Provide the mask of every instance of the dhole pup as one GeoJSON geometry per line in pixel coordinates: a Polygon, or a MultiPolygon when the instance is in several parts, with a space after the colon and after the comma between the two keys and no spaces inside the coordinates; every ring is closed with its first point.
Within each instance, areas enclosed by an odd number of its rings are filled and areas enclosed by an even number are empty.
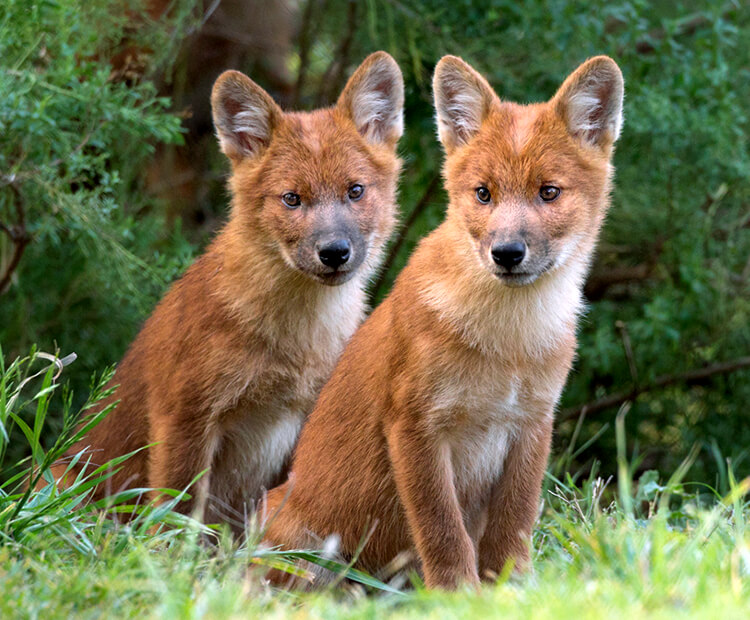
{"type": "MultiPolygon", "coordinates": [[[[211,101],[219,144],[231,163],[232,206],[229,221],[206,251],[172,287],[150,317],[122,361],[113,380],[118,407],[71,452],[86,450],[96,465],[149,444],[155,444],[129,459],[109,484],[110,493],[127,487],[186,488],[201,471],[208,470],[180,510],[206,510],[205,518],[242,522],[249,503],[283,480],[300,428],[345,344],[365,316],[365,282],[375,268],[395,223],[397,178],[401,164],[394,150],[402,132],[403,80],[396,62],[385,52],[370,55],[349,80],[335,107],[304,113],[284,113],[264,90],[240,72],[226,71],[215,81],[211,101]]],[[[59,463],[58,474],[67,466],[59,463]]]]}
{"type": "Polygon", "coordinates": [[[263,513],[269,517],[266,542],[296,549],[338,534],[342,555],[349,559],[368,530],[374,528],[358,559],[360,567],[377,571],[401,552],[414,550],[427,587],[451,588],[498,575],[509,560],[521,568],[529,561],[529,545],[550,445],[554,411],[573,360],[576,343],[576,321],[582,307],[582,286],[608,203],[613,170],[610,161],[622,122],[623,79],[616,63],[608,57],[594,57],[571,74],[549,102],[524,106],[500,100],[485,79],[458,57],[445,56],[435,68],[434,93],[439,136],[446,153],[444,176],[450,200],[445,221],[421,242],[391,292],[349,342],[301,434],[288,482],[268,494],[263,513]]]}

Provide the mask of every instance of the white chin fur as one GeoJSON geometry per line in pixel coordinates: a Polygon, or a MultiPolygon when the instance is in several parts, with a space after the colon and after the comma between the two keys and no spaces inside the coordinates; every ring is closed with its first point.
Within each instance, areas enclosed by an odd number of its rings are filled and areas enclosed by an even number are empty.
{"type": "Polygon", "coordinates": [[[506,286],[513,288],[520,288],[531,284],[537,281],[541,274],[525,274],[521,276],[510,274],[495,274],[500,282],[506,286]]]}

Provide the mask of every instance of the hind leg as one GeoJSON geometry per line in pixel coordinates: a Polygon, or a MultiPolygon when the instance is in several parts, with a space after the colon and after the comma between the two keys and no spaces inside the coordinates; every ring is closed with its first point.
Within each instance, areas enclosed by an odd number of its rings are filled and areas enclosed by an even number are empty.
{"type": "MultiPolygon", "coordinates": [[[[293,485],[293,479],[271,490],[261,502],[258,514],[261,529],[264,533],[262,543],[263,547],[278,547],[283,550],[322,550],[328,558],[336,555],[338,545],[331,545],[326,541],[321,540],[312,533],[301,520],[291,501],[291,492],[293,485]]],[[[274,585],[279,587],[299,589],[307,589],[318,588],[331,582],[336,577],[332,572],[307,562],[296,564],[308,574],[304,577],[291,574],[279,569],[271,569],[264,577],[274,585]]]]}

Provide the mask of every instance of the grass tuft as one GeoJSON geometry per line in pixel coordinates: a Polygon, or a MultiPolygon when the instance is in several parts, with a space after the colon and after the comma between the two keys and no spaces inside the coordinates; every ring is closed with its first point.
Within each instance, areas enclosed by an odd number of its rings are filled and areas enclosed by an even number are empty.
{"type": "MultiPolygon", "coordinates": [[[[222,528],[204,525],[172,509],[189,489],[163,492],[160,502],[138,502],[144,490],[127,491],[105,501],[90,502],[92,488],[108,478],[124,458],[80,474],[67,489],[57,489],[48,468],[112,408],[93,414],[113,371],[106,371],[92,380],[90,397],[79,411],[71,411],[71,394],[57,383],[62,367],[60,358],[32,350],[30,355],[7,364],[0,357],[0,617],[88,617],[204,618],[305,617],[321,618],[504,617],[565,618],[700,617],[745,618],[750,607],[750,538],[748,530],[750,479],[735,480],[731,464],[722,458],[716,445],[708,447],[720,467],[717,488],[684,482],[698,451],[696,447],[666,481],[654,470],[635,476],[638,457],[626,452],[623,408],[615,421],[618,480],[602,477],[595,462],[584,472],[567,472],[571,454],[581,454],[571,445],[550,467],[534,542],[534,571],[521,577],[505,572],[494,585],[484,586],[480,592],[428,592],[414,579],[415,588],[405,591],[330,559],[322,550],[281,551],[257,546],[262,533],[249,531],[248,539],[240,545],[222,528]],[[345,586],[316,593],[284,592],[269,587],[262,578],[271,567],[305,578],[311,563],[348,578],[345,586]],[[62,408],[63,428],[52,446],[41,445],[41,431],[51,407],[62,408]],[[27,441],[30,458],[18,463],[3,462],[10,441],[27,441]],[[116,517],[125,512],[135,517],[122,523],[116,517]]],[[[70,463],[86,458],[80,452],[70,463]]]]}

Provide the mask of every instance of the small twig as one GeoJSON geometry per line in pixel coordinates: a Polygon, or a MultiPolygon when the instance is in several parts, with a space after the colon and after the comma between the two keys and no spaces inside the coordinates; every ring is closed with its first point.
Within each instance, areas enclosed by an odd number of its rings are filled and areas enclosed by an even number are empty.
{"type": "Polygon", "coordinates": [[[624,321],[618,320],[614,323],[620,334],[628,364],[634,388],[634,391],[637,391],[639,382],[637,369],[632,349],[631,342],[628,331],[627,325],[624,321]]]}
{"type": "MultiPolygon", "coordinates": [[[[66,156],[66,160],[71,155],[80,151],[87,145],[95,131],[97,132],[108,122],[102,119],[96,127],[92,127],[84,136],[80,143],[69,152],[66,156]]],[[[62,158],[56,158],[48,163],[47,166],[54,167],[60,165],[65,160],[62,158]]]]}
{"type": "Polygon", "coordinates": [[[388,273],[400,251],[412,226],[413,226],[418,218],[430,203],[435,193],[439,186],[440,178],[440,174],[438,173],[433,176],[424,192],[404,223],[390,247],[388,254],[382,265],[379,275],[372,288],[374,298],[380,293],[388,273]]]}
{"type": "Polygon", "coordinates": [[[316,107],[320,107],[330,103],[334,93],[338,92],[342,86],[344,71],[347,66],[352,43],[357,30],[356,21],[357,9],[358,3],[353,0],[349,0],[347,9],[347,22],[346,33],[339,47],[323,75],[320,82],[320,87],[317,98],[316,107]]]}
{"type": "Polygon", "coordinates": [[[0,296],[4,293],[9,285],[13,274],[17,268],[19,264],[26,247],[30,241],[29,237],[25,235],[20,236],[16,236],[13,238],[14,248],[13,254],[10,261],[7,266],[0,281],[0,296]]]}
{"type": "Polygon", "coordinates": [[[590,301],[596,301],[602,298],[611,287],[615,285],[648,280],[653,270],[653,264],[647,263],[643,263],[633,266],[618,266],[592,273],[585,284],[584,291],[586,298],[590,301]]]}
{"type": "Polygon", "coordinates": [[[26,229],[25,211],[24,209],[21,195],[16,183],[11,179],[7,186],[11,188],[13,193],[17,219],[16,225],[11,228],[2,223],[2,229],[9,237],[14,245],[13,253],[0,281],[0,296],[4,293],[10,284],[12,276],[19,264],[25,250],[31,240],[31,238],[26,229]]]}
{"type": "MultiPolygon", "coordinates": [[[[11,186],[18,186],[21,181],[25,181],[42,174],[44,168],[34,167],[30,167],[25,170],[11,174],[0,174],[0,187],[11,186]]],[[[102,120],[97,127],[90,129],[84,136],[81,142],[75,147],[70,152],[65,158],[57,158],[45,164],[45,167],[54,167],[63,163],[70,155],[78,152],[84,148],[90,140],[94,132],[102,128],[108,121],[102,120]]]]}
{"type": "Polygon", "coordinates": [[[313,37],[311,36],[314,8],[320,3],[319,14],[324,14],[325,8],[326,0],[307,0],[302,19],[302,23],[299,36],[299,68],[291,99],[291,105],[293,109],[296,109],[299,103],[305,83],[309,61],[309,54],[312,44],[313,37]]]}
{"type": "MultiPolygon", "coordinates": [[[[19,187],[21,181],[32,176],[39,171],[37,170],[20,173],[0,176],[0,187],[8,186],[14,194],[14,205],[16,213],[16,223],[12,227],[0,222],[0,230],[10,238],[14,245],[13,253],[9,262],[0,279],[0,295],[5,293],[27,247],[32,239],[26,228],[26,216],[23,201],[19,187]]],[[[107,120],[101,120],[97,126],[91,128],[84,136],[77,146],[70,151],[69,156],[82,150],[88,143],[94,133],[99,131],[106,124],[107,120]]],[[[63,163],[64,158],[57,158],[47,163],[47,167],[54,168],[63,163]]]]}
{"type": "Polygon", "coordinates": [[[197,31],[207,23],[221,3],[222,0],[214,0],[212,4],[208,7],[200,21],[200,23],[198,26],[188,30],[187,34],[190,35],[197,31]]]}
{"type": "Polygon", "coordinates": [[[615,285],[649,280],[652,276],[663,250],[664,244],[664,239],[657,239],[650,249],[647,260],[637,265],[612,266],[595,270],[588,278],[584,288],[584,294],[589,301],[596,301],[604,297],[610,288],[615,285]]]}
{"type": "Polygon", "coordinates": [[[626,402],[633,401],[642,394],[660,389],[678,383],[684,383],[688,385],[696,385],[715,375],[727,374],[750,367],[750,356],[748,356],[681,373],[658,376],[653,382],[641,385],[636,389],[615,393],[590,402],[561,411],[558,417],[560,421],[569,419],[578,416],[584,408],[588,415],[621,405],[626,402]]]}
{"type": "Polygon", "coordinates": [[[9,75],[20,78],[29,78],[35,85],[39,85],[40,87],[60,95],[72,98],[85,103],[87,102],[85,96],[73,90],[63,88],[38,77],[37,74],[27,71],[23,71],[12,69],[6,69],[5,72],[9,75]]]}

